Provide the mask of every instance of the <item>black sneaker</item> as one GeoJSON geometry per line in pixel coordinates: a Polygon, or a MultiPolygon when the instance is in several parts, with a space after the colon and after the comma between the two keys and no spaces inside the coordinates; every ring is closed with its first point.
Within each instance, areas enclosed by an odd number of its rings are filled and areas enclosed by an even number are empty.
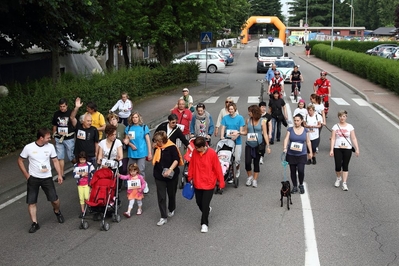
{"type": "Polygon", "coordinates": [[[303,185],[299,185],[300,194],[304,194],[305,193],[304,186],[303,185]]]}
{"type": "Polygon", "coordinates": [[[311,160],[309,159],[308,158],[306,165],[310,165],[311,164],[311,160]]]}
{"type": "Polygon", "coordinates": [[[35,233],[38,229],[39,231],[40,227],[38,223],[34,222],[33,222],[30,229],[29,228],[29,233],[35,233]]]}
{"type": "Polygon", "coordinates": [[[269,144],[272,145],[274,144],[274,141],[270,141],[269,144]]]}
{"type": "Polygon", "coordinates": [[[280,139],[277,139],[277,142],[280,142],[280,139]]]}
{"type": "Polygon", "coordinates": [[[295,185],[291,191],[291,194],[294,194],[298,192],[298,187],[296,186],[295,185]]]}
{"type": "Polygon", "coordinates": [[[60,210],[57,214],[54,210],[54,212],[55,214],[59,223],[64,223],[64,221],[65,221],[63,216],[60,210]]]}
{"type": "Polygon", "coordinates": [[[79,218],[83,218],[84,217],[84,213],[82,213],[84,212],[80,213],[79,218]]]}
{"type": "Polygon", "coordinates": [[[315,165],[316,163],[316,158],[314,156],[312,159],[312,164],[315,165]]]}

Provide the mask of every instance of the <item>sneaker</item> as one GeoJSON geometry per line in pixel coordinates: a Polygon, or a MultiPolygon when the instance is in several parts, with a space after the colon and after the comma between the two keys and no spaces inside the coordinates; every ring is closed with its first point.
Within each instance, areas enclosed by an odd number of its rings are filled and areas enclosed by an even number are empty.
{"type": "Polygon", "coordinates": [[[237,169],[236,172],[236,178],[239,178],[240,174],[240,169],[237,169]]]}
{"type": "Polygon", "coordinates": [[[251,186],[253,181],[253,177],[251,176],[249,177],[248,177],[246,182],[246,186],[251,186]]]}
{"type": "Polygon", "coordinates": [[[161,226],[167,223],[167,218],[161,218],[157,224],[157,226],[161,226]]]}
{"type": "Polygon", "coordinates": [[[138,209],[136,214],[139,215],[143,214],[142,213],[142,209],[140,209],[142,208],[138,209]]]}
{"type": "Polygon", "coordinates": [[[271,140],[269,143],[271,145],[275,144],[273,143],[275,142],[271,140]]]}
{"type": "Polygon", "coordinates": [[[149,189],[148,182],[143,191],[144,194],[148,194],[149,193],[149,189]]]}
{"type": "Polygon", "coordinates": [[[170,212],[169,211],[167,215],[169,216],[167,217],[173,217],[174,215],[174,211],[170,212]]]}
{"type": "Polygon", "coordinates": [[[314,156],[312,159],[312,164],[315,165],[316,163],[316,158],[314,156]]]}
{"type": "Polygon", "coordinates": [[[348,191],[348,188],[346,183],[344,183],[346,182],[342,183],[342,190],[344,191],[348,191]]]}
{"type": "Polygon", "coordinates": [[[212,211],[212,208],[213,207],[209,206],[209,215],[212,211]]]}
{"type": "Polygon", "coordinates": [[[202,224],[201,229],[201,233],[207,233],[208,231],[208,226],[204,224],[202,224]]]}
{"type": "Polygon", "coordinates": [[[34,222],[33,222],[29,230],[29,233],[35,233],[38,229],[39,231],[40,227],[38,223],[34,222]]]}
{"type": "Polygon", "coordinates": [[[319,148],[317,146],[316,148],[316,153],[320,152],[319,151],[319,148]]]}
{"type": "Polygon", "coordinates": [[[291,194],[294,194],[298,192],[298,187],[296,186],[295,185],[291,191],[291,194]]]}
{"type": "Polygon", "coordinates": [[[311,164],[311,160],[309,159],[308,158],[306,165],[310,165],[311,164]]]}
{"type": "Polygon", "coordinates": [[[299,187],[300,194],[304,194],[305,193],[304,186],[302,185],[297,186],[299,187]]]}
{"type": "Polygon", "coordinates": [[[277,139],[277,142],[280,142],[280,139],[277,139]]]}
{"type": "Polygon", "coordinates": [[[255,188],[257,188],[257,180],[253,180],[252,182],[252,186],[255,188]]]}
{"type": "Polygon", "coordinates": [[[340,185],[340,183],[342,179],[341,177],[339,178],[337,178],[335,182],[334,186],[338,188],[340,185]]]}
{"type": "Polygon", "coordinates": [[[264,162],[263,161],[263,157],[260,157],[260,160],[259,162],[262,166],[264,162]]]}
{"type": "Polygon", "coordinates": [[[64,221],[65,221],[63,216],[60,210],[58,211],[60,212],[56,213],[54,212],[56,216],[59,223],[64,223],[64,221]]]}
{"type": "Polygon", "coordinates": [[[228,178],[227,183],[229,184],[231,184],[235,181],[231,178],[228,178]]]}
{"type": "Polygon", "coordinates": [[[126,218],[130,218],[131,216],[130,212],[124,212],[123,214],[126,218]]]}

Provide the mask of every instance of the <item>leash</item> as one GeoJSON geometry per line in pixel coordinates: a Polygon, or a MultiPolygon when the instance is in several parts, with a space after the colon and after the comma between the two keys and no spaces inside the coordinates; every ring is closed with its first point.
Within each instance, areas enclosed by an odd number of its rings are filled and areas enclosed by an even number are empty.
{"type": "Polygon", "coordinates": [[[330,132],[332,132],[332,129],[331,129],[325,125],[323,126],[330,132]]]}
{"type": "Polygon", "coordinates": [[[288,162],[286,160],[286,154],[284,151],[281,155],[281,163],[284,169],[284,180],[282,181],[287,181],[287,175],[286,171],[288,164],[288,162]]]}

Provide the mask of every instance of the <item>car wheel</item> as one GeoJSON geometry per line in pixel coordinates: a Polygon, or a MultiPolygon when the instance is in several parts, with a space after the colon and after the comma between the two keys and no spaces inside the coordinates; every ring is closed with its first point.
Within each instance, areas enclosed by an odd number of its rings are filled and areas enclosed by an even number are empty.
{"type": "Polygon", "coordinates": [[[217,71],[217,67],[214,65],[209,65],[208,68],[208,72],[211,73],[215,73],[217,71]]]}

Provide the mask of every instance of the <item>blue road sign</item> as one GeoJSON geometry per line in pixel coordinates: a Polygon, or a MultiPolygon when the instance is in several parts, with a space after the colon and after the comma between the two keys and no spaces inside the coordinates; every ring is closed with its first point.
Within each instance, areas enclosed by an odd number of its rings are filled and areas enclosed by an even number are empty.
{"type": "Polygon", "coordinates": [[[201,44],[208,44],[212,42],[212,32],[201,32],[201,35],[200,40],[201,44]]]}

